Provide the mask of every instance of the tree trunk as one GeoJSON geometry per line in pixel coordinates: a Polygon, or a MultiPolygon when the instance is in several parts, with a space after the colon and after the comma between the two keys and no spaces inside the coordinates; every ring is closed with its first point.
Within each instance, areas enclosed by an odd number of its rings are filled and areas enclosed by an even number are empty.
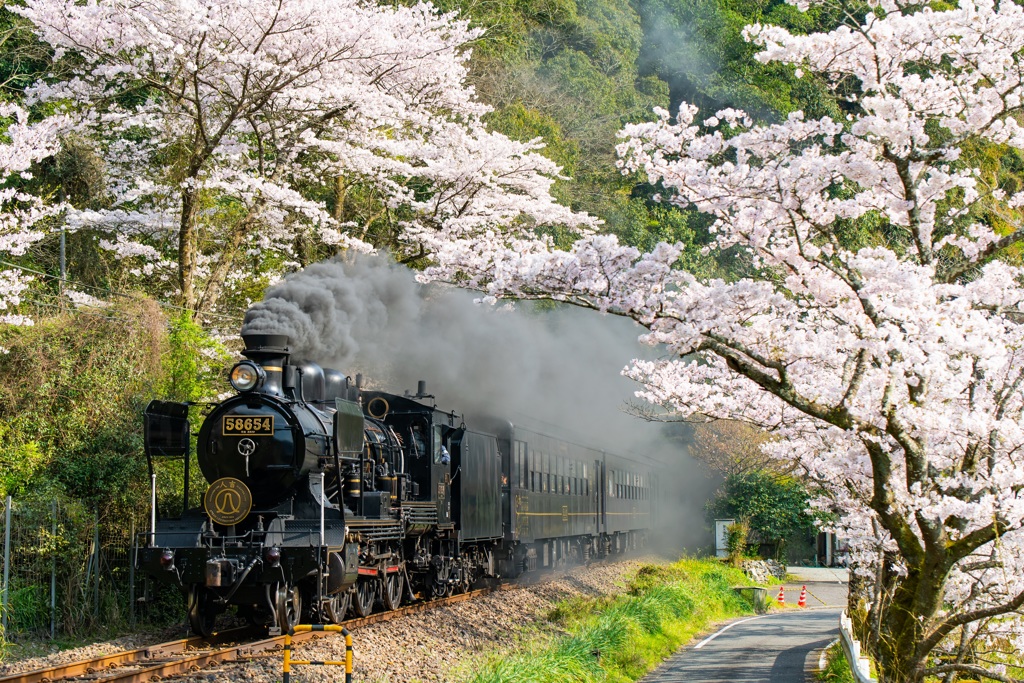
{"type": "Polygon", "coordinates": [[[179,283],[181,294],[181,306],[196,316],[198,303],[194,280],[197,257],[197,250],[195,230],[195,220],[198,207],[198,192],[194,189],[188,188],[182,191],[182,205],[179,232],[179,283]]]}
{"type": "Polygon", "coordinates": [[[220,295],[221,288],[230,271],[244,238],[254,223],[255,210],[253,210],[233,227],[226,243],[221,251],[221,255],[216,265],[212,270],[203,293],[198,299],[193,310],[196,317],[208,312],[216,302],[220,295]]]}
{"type": "Polygon", "coordinates": [[[879,671],[879,683],[920,683],[923,679],[923,672],[929,653],[921,649],[926,633],[927,624],[931,624],[941,605],[945,575],[933,566],[933,559],[926,556],[922,566],[909,568],[907,577],[885,580],[887,590],[895,583],[891,600],[885,608],[878,639],[876,654],[879,671]]]}

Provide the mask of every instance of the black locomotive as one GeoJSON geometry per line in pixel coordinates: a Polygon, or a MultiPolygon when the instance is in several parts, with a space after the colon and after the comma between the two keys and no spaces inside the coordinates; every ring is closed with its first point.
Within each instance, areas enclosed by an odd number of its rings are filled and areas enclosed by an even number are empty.
{"type": "MultiPolygon", "coordinates": [[[[231,370],[231,383],[237,394],[211,407],[197,437],[197,462],[208,484],[202,508],[183,508],[180,518],[156,518],[156,476],[153,480],[151,530],[139,556],[139,564],[153,579],[179,587],[186,597],[190,626],[199,635],[212,634],[217,616],[233,605],[249,620],[285,630],[302,619],[336,624],[350,611],[365,617],[379,604],[391,610],[407,600],[462,592],[484,577],[510,577],[542,567],[624,551],[644,542],[651,527],[655,488],[649,464],[579,445],[492,418],[475,420],[470,429],[460,417],[434,408],[422,382],[415,396],[363,390],[340,372],[309,362],[291,361],[286,335],[243,335],[246,359],[231,370]]],[[[145,445],[152,473],[154,457],[190,458],[189,405],[154,400],[146,410],[145,445]]],[[[185,467],[185,501],[190,485],[185,467]]]]}

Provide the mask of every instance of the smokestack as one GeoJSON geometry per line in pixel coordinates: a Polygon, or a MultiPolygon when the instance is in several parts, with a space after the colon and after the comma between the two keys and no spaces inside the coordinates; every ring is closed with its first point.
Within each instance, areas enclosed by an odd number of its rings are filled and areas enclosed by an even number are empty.
{"type": "Polygon", "coordinates": [[[289,345],[290,341],[288,335],[278,334],[262,334],[250,333],[241,335],[245,346],[242,355],[260,364],[266,373],[266,379],[261,392],[283,396],[285,387],[284,373],[291,351],[289,345]]]}
{"type": "Polygon", "coordinates": [[[262,364],[273,359],[279,360],[278,365],[286,364],[290,352],[288,335],[280,334],[251,334],[241,334],[245,347],[241,354],[262,364]]]}

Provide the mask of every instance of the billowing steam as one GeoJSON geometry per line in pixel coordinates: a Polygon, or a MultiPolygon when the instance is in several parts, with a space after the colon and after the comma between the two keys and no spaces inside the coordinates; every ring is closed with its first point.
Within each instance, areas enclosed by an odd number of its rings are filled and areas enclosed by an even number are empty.
{"type": "Polygon", "coordinates": [[[637,386],[619,374],[629,359],[658,352],[637,342],[642,329],[631,321],[567,306],[526,303],[497,307],[475,304],[476,294],[440,285],[420,286],[409,270],[382,257],[360,256],[350,260],[321,262],[292,275],[267,290],[264,301],[253,306],[245,316],[242,332],[287,334],[291,339],[294,357],[312,360],[352,375],[363,373],[369,386],[398,393],[415,390],[417,380],[426,380],[427,393],[435,395],[439,409],[465,415],[488,413],[602,449],[642,454],[686,473],[694,494],[690,513],[696,539],[703,534],[701,507],[709,487],[689,458],[684,441],[671,437],[665,426],[645,422],[623,411],[637,386]]]}

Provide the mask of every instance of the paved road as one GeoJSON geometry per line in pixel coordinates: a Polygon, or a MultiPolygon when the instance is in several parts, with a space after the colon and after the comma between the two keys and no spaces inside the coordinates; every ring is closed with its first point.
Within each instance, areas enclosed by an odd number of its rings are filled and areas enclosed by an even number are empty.
{"type": "MultiPolygon", "coordinates": [[[[741,618],[719,626],[716,631],[692,642],[677,652],[657,669],[643,679],[641,683],[801,683],[811,678],[806,675],[809,655],[838,637],[839,614],[846,601],[847,587],[845,570],[806,569],[789,568],[798,582],[785,584],[784,598],[787,605],[796,606],[802,586],[807,587],[807,609],[784,609],[764,616],[741,618]]],[[[774,587],[769,594],[773,601],[777,599],[778,587],[774,587]]],[[[813,657],[813,666],[817,666],[817,657],[813,657]]]]}
{"type": "Polygon", "coordinates": [[[644,679],[642,683],[802,683],[805,679],[805,663],[810,653],[825,646],[837,637],[840,608],[790,609],[758,617],[743,618],[726,624],[725,629],[680,650],[644,679]]]}

